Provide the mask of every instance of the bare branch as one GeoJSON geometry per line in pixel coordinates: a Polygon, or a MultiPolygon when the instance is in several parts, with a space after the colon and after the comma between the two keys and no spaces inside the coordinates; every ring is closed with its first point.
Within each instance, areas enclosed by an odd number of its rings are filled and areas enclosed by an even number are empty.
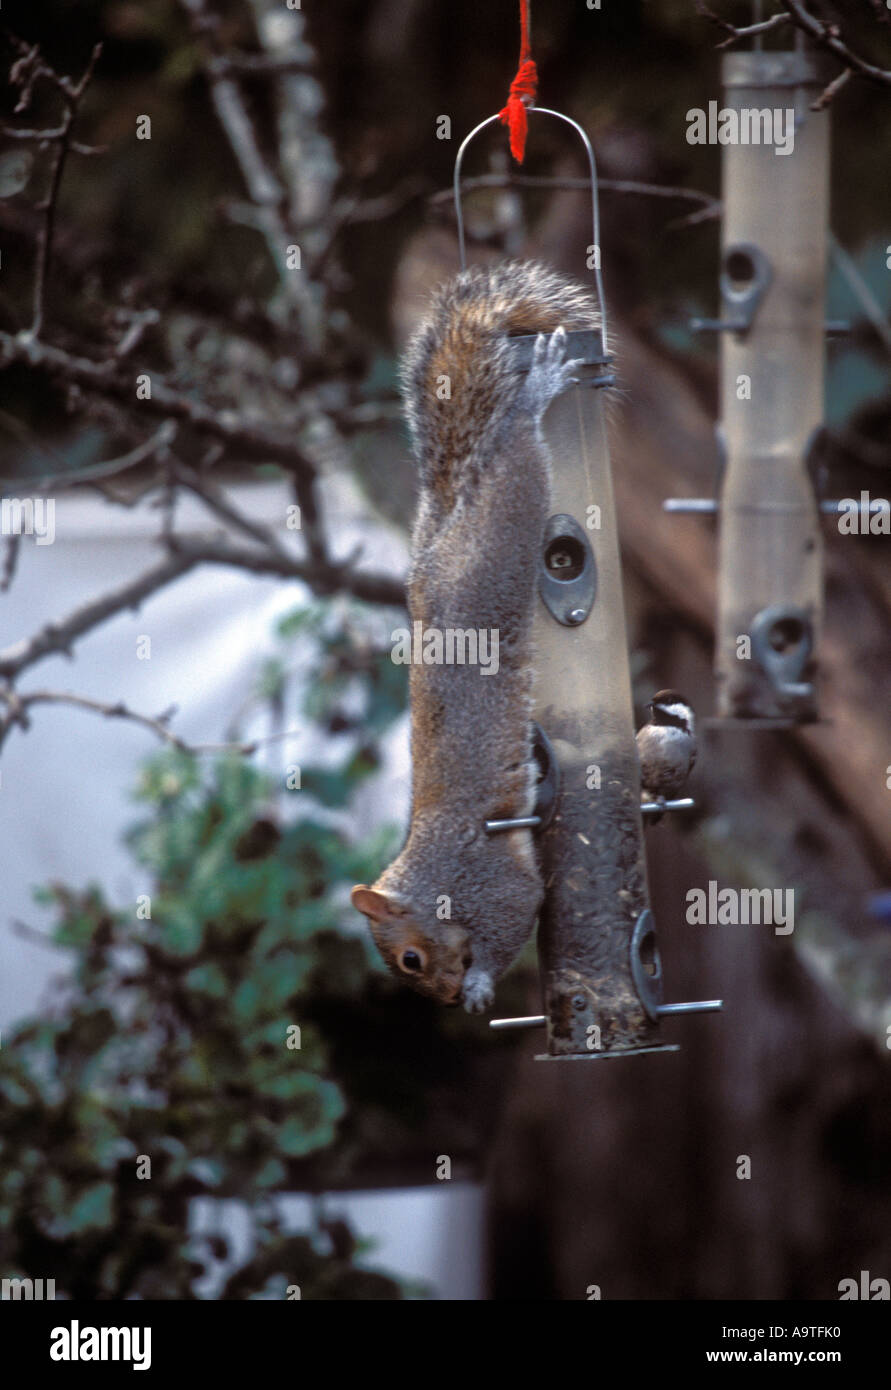
{"type": "MultiPolygon", "coordinates": [[[[719,16],[702,0],[695,0],[697,12],[730,36],[717,48],[725,48],[743,38],[762,35],[789,23],[809,36],[816,45],[831,53],[844,64],[846,69],[880,85],[891,85],[891,72],[867,61],[852,51],[843,38],[838,25],[818,18],[811,14],[802,0],[780,0],[785,12],[775,14],[767,20],[744,27],[734,25],[719,16]]],[[[841,74],[833,80],[811,109],[824,109],[847,79],[841,74]]],[[[873,4],[878,16],[887,20],[887,11],[883,14],[880,5],[873,4]]]]}
{"type": "Polygon", "coordinates": [[[206,61],[207,70],[214,76],[242,75],[247,76],[277,76],[312,73],[315,65],[306,57],[277,56],[266,54],[231,53],[211,55],[206,61]]]}
{"type": "Polygon", "coordinates": [[[154,309],[140,311],[130,311],[118,310],[119,315],[128,317],[129,321],[126,331],[115,349],[115,356],[118,360],[122,360],[131,353],[141,342],[147,329],[156,325],[160,319],[160,314],[154,309]]]}
{"type": "Polygon", "coordinates": [[[5,538],[5,552],[0,579],[0,592],[7,592],[10,588],[15,575],[21,546],[21,534],[13,533],[5,538]]]}
{"type": "Polygon", "coordinates": [[[811,105],[811,110],[818,111],[827,108],[838,93],[847,83],[853,74],[853,69],[844,67],[838,75],[829,82],[820,95],[811,105]]]}
{"type": "MultiPolygon", "coordinates": [[[[255,551],[232,545],[222,540],[211,542],[193,542],[177,536],[171,542],[174,553],[190,560],[192,564],[204,563],[229,565],[259,574],[274,574],[304,582],[317,595],[326,596],[340,591],[367,602],[394,607],[405,607],[405,593],[403,581],[388,575],[355,571],[350,568],[357,557],[353,556],[343,563],[328,561],[324,566],[315,566],[307,560],[280,555],[272,551],[255,551]]],[[[2,674],[2,653],[0,653],[0,674],[2,674]]]]}
{"type": "MultiPolygon", "coordinates": [[[[287,190],[291,219],[306,239],[307,264],[315,265],[319,259],[331,221],[331,206],[339,174],[339,168],[332,140],[320,129],[319,116],[324,97],[321,85],[313,73],[280,74],[276,82],[277,114],[277,161],[280,177],[287,190]]],[[[315,61],[314,50],[306,35],[306,19],[299,9],[286,8],[277,0],[249,0],[259,45],[271,59],[281,62],[301,59],[312,65],[315,61]]]]}
{"type": "Polygon", "coordinates": [[[122,473],[149,460],[154,456],[164,453],[174,441],[177,431],[175,423],[169,420],[164,422],[151,437],[127,453],[116,458],[75,471],[67,472],[39,479],[33,486],[34,490],[43,492],[63,490],[76,485],[100,481],[118,476],[122,473]]]}
{"type": "MultiPolygon", "coordinates": [[[[42,146],[46,146],[64,137],[66,133],[64,125],[51,129],[29,129],[12,126],[6,123],[0,123],[0,132],[6,138],[26,142],[34,142],[42,146]]],[[[89,145],[70,139],[67,146],[71,152],[86,156],[92,156],[106,153],[109,147],[89,145]]]]}
{"type": "Polygon", "coordinates": [[[7,705],[7,714],[0,718],[0,747],[11,728],[17,724],[28,728],[28,710],[38,705],[65,705],[98,714],[106,718],[125,720],[147,729],[169,746],[182,752],[195,755],[233,752],[243,756],[251,756],[262,747],[297,736],[303,731],[296,729],[284,730],[249,741],[191,744],[173,732],[168,725],[177,710],[173,707],[154,717],[135,711],[122,701],[110,703],[68,692],[41,690],[22,693],[0,688],[0,700],[7,705]]]}
{"type": "Polygon", "coordinates": [[[136,402],[133,378],[122,377],[120,364],[113,360],[100,362],[74,355],[24,334],[12,335],[0,330],[0,360],[22,363],[43,369],[66,382],[110,398],[123,401],[150,414],[181,420],[240,451],[246,459],[277,462],[295,473],[314,474],[313,465],[294,440],[294,432],[303,423],[302,419],[295,421],[288,431],[268,428],[231,410],[216,410],[173,389],[159,376],[151,375],[151,397],[136,402]]]}
{"type": "Polygon", "coordinates": [[[272,530],[253,521],[228,501],[222,490],[210,478],[200,475],[179,460],[174,459],[171,466],[173,478],[187,488],[202,501],[212,512],[288,562],[293,558],[272,530]]]}
{"type": "Polygon", "coordinates": [[[72,646],[76,639],[120,612],[137,609],[146,598],[193,568],[198,561],[185,553],[171,553],[162,561],[133,580],[76,609],[64,619],[50,622],[29,638],[0,651],[0,676],[10,680],[48,655],[59,653],[70,655],[72,646]]]}
{"type": "MultiPolygon", "coordinates": [[[[24,138],[33,138],[54,146],[47,195],[38,208],[45,216],[38,236],[33,298],[31,332],[35,338],[39,336],[43,326],[46,285],[50,271],[58,197],[67,157],[72,148],[72,131],[82,99],[102,50],[101,44],[96,44],[84,72],[76,83],[55,73],[42,59],[37,48],[27,49],[10,71],[10,80],[21,87],[21,96],[15,111],[24,110],[29,103],[33,85],[38,78],[45,78],[63,95],[64,109],[60,126],[54,131],[28,131],[24,138]]],[[[20,53],[23,46],[18,43],[20,53]]]]}
{"type": "Polygon", "coordinates": [[[720,49],[725,48],[743,38],[759,36],[790,23],[790,17],[785,14],[776,14],[768,19],[743,27],[737,27],[721,18],[705,4],[703,0],[695,0],[696,9],[699,14],[729,34],[729,37],[716,46],[720,49]]]}
{"type": "Polygon", "coordinates": [[[206,0],[180,0],[202,45],[204,65],[217,115],[237,161],[251,200],[257,209],[257,216],[283,291],[289,304],[298,311],[305,329],[311,321],[311,300],[306,277],[287,267],[287,248],[298,240],[282,212],[286,204],[286,191],[265,157],[238,83],[220,47],[217,34],[218,20],[207,7],[206,0]]]}
{"type": "MultiPolygon", "coordinates": [[[[598,190],[628,195],[636,195],[696,203],[702,210],[702,217],[720,216],[722,201],[703,191],[676,186],[653,184],[631,180],[604,179],[598,179],[598,190]]],[[[480,175],[462,180],[462,188],[466,191],[480,188],[525,187],[588,192],[590,187],[588,178],[536,176],[508,173],[480,175]]],[[[438,190],[430,199],[431,206],[450,204],[453,198],[453,189],[438,190]]]]}
{"type": "Polygon", "coordinates": [[[854,70],[861,76],[880,85],[891,85],[891,70],[882,69],[855,54],[842,39],[838,26],[815,18],[800,0],[781,0],[793,23],[807,34],[820,47],[830,52],[846,66],[854,70]]]}
{"type": "Polygon", "coordinates": [[[359,197],[341,200],[332,211],[332,216],[340,226],[385,220],[408,205],[427,191],[430,184],[430,178],[415,173],[404,178],[386,193],[373,197],[363,199],[359,197]]]}

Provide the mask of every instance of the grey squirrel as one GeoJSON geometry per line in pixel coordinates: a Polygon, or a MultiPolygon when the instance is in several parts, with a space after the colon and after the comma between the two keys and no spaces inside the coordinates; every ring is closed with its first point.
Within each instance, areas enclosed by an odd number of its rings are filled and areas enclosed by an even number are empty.
{"type": "Polygon", "coordinates": [[[409,617],[427,629],[487,630],[498,635],[499,667],[488,679],[474,665],[412,664],[410,671],[412,795],[410,828],[403,850],[372,887],[355,886],[350,900],[369,920],[373,937],[385,961],[403,982],[445,1004],[463,1003],[468,1012],[481,1012],[492,1003],[495,981],[511,964],[531,933],[544,892],[530,829],[487,835],[484,821],[528,816],[533,808],[537,768],[532,755],[533,618],[540,539],[550,510],[550,465],[540,423],[549,403],[572,383],[580,363],[567,359],[566,330],[597,329],[600,319],[593,299],[577,285],[535,262],[509,262],[461,273],[437,291],[429,314],[406,348],[402,393],[421,478],[407,583],[409,617]],[[510,338],[538,334],[529,373],[515,369],[510,338]]]}

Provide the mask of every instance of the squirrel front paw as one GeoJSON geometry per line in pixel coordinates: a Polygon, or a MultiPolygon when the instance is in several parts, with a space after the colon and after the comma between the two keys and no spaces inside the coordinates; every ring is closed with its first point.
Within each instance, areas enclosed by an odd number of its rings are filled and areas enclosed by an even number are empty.
{"type": "Polygon", "coordinates": [[[549,336],[541,332],[537,337],[533,353],[533,361],[525,382],[526,403],[536,419],[541,418],[552,400],[577,381],[577,371],[584,365],[582,359],[567,359],[567,336],[565,330],[561,325],[549,336]]]}
{"type": "Polygon", "coordinates": [[[462,1000],[467,1013],[481,1013],[491,1006],[494,999],[494,983],[489,973],[477,967],[471,967],[465,977],[462,990],[462,1000]]]}

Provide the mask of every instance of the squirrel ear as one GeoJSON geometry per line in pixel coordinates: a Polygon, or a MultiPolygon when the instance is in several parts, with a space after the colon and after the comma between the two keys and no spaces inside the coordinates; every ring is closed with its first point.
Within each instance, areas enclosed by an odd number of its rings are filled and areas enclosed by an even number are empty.
{"type": "Polygon", "coordinates": [[[385,895],[365,885],[356,885],[351,892],[351,903],[359,911],[368,917],[376,921],[383,921],[401,915],[402,909],[399,904],[385,895]]]}

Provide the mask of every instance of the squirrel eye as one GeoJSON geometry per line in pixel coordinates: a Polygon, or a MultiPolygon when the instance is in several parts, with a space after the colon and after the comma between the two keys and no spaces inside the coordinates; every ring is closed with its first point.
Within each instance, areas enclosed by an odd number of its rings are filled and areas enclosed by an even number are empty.
{"type": "Polygon", "coordinates": [[[417,973],[423,970],[424,966],[424,962],[422,956],[415,950],[408,949],[403,952],[399,961],[401,968],[405,971],[412,973],[417,973]]]}

